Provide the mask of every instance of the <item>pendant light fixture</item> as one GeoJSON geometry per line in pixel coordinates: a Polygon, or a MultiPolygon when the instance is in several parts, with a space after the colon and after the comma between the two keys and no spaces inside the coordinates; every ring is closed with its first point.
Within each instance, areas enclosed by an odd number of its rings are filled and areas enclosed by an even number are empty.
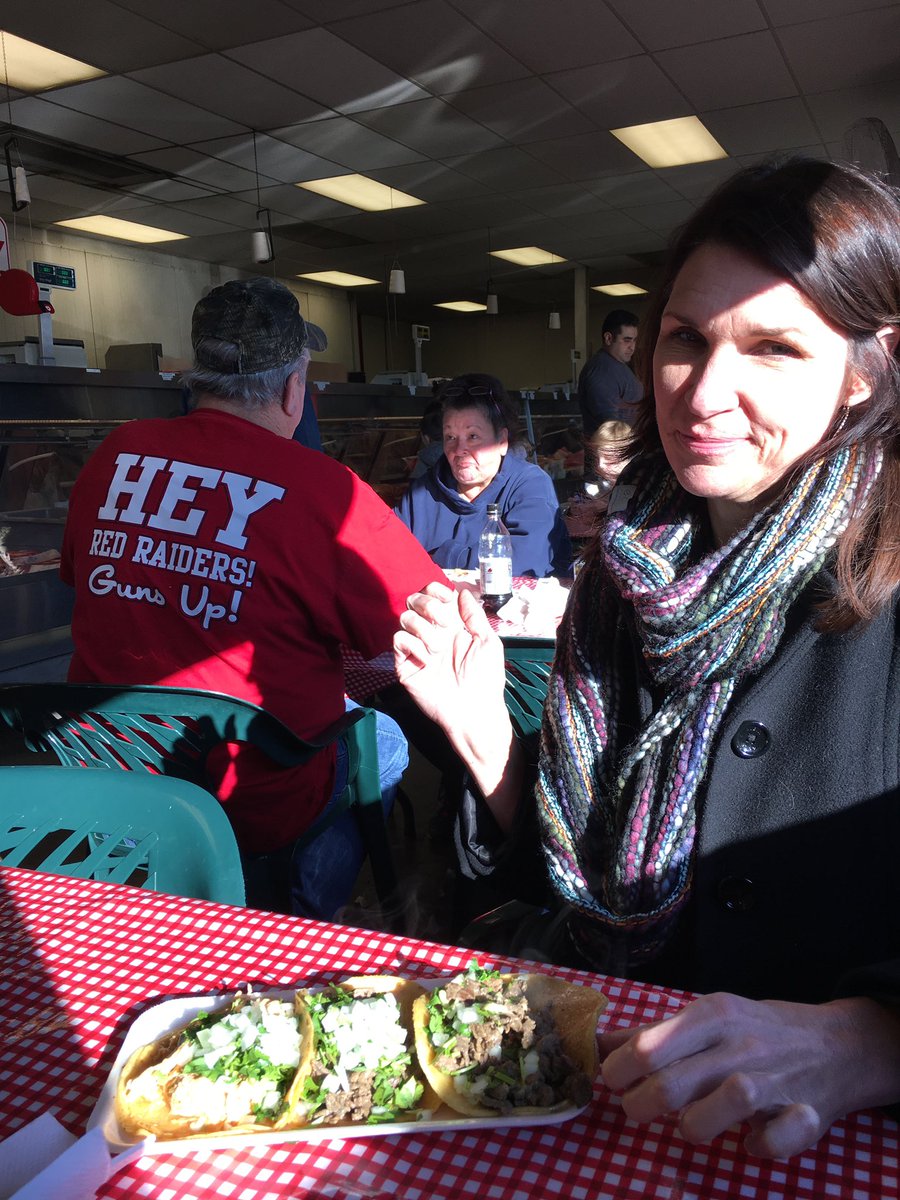
{"type": "Polygon", "coordinates": [[[4,144],[4,151],[13,212],[18,212],[25,208],[31,201],[30,193],[25,169],[21,162],[18,143],[16,137],[11,137],[4,144]],[[13,165],[12,158],[13,150],[20,159],[19,165],[13,165]]]}
{"type": "Polygon", "coordinates": [[[561,328],[560,313],[557,311],[551,311],[549,314],[548,328],[552,330],[558,330],[561,328]]]}
{"type": "Polygon", "coordinates": [[[398,259],[395,257],[394,261],[390,270],[389,279],[388,290],[390,294],[405,294],[406,290],[405,274],[404,270],[400,267],[398,259]]]}
{"type": "Polygon", "coordinates": [[[271,222],[271,214],[269,210],[261,206],[260,189],[260,183],[257,154],[256,131],[252,133],[255,179],[256,177],[257,204],[256,219],[258,228],[253,231],[251,240],[253,260],[255,264],[266,264],[274,261],[275,256],[271,222]]]}

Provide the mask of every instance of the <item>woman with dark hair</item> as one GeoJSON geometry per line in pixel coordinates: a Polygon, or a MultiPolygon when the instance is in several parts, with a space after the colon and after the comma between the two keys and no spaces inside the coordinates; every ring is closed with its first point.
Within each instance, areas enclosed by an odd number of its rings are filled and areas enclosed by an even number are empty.
{"type": "Polygon", "coordinates": [[[804,1150],[846,1111],[900,1100],[900,886],[895,849],[900,831],[900,369],[900,203],[894,189],[852,168],[806,160],[739,172],[703,205],[683,230],[642,333],[645,395],[624,468],[564,619],[545,712],[536,788],[503,708],[502,651],[476,606],[436,584],[411,599],[394,644],[401,680],[448,732],[478,788],[463,806],[459,831],[463,872],[520,879],[529,872],[516,848],[537,843],[560,934],[550,954],[600,970],[709,993],[658,1025],[603,1034],[604,1076],[635,1120],[676,1113],[686,1139],[704,1142],[739,1121],[749,1122],[748,1149],[778,1158],[804,1150]]]}
{"type": "Polygon", "coordinates": [[[501,382],[489,374],[470,373],[447,381],[439,393],[443,434],[443,454],[434,465],[414,481],[395,512],[440,567],[471,569],[478,567],[478,542],[486,521],[488,504],[496,504],[512,539],[514,576],[541,576],[568,573],[571,562],[571,548],[552,482],[548,475],[518,452],[519,424],[514,406],[501,382]]]}

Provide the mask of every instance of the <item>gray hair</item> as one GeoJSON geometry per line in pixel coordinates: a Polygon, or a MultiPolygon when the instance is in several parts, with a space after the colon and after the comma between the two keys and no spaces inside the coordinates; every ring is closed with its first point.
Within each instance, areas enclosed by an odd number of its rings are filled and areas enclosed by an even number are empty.
{"type": "MultiPolygon", "coordinates": [[[[189,406],[193,407],[203,393],[236,402],[250,409],[263,408],[280,399],[289,378],[294,372],[304,372],[310,358],[308,350],[304,350],[300,357],[286,364],[256,373],[241,374],[223,373],[197,365],[181,374],[181,383],[190,390],[189,406]]],[[[233,343],[207,337],[199,344],[209,353],[214,355],[224,362],[236,361],[241,349],[233,343]]]]}

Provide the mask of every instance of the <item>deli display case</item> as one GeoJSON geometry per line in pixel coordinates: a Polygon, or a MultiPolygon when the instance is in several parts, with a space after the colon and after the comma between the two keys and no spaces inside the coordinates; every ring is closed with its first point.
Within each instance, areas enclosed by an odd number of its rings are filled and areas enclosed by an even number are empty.
{"type": "Polygon", "coordinates": [[[62,679],[71,652],[70,627],[73,591],[59,579],[58,568],[69,493],[82,466],[111,428],[135,417],[170,416],[181,412],[181,389],[174,376],[166,375],[3,364],[0,368],[0,681],[62,679]]]}

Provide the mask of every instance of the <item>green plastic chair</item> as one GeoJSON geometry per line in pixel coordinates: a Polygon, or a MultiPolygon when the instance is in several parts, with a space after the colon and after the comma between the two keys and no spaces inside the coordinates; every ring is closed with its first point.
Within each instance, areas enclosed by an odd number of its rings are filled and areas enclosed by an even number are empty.
{"type": "Polygon", "coordinates": [[[286,768],[300,765],[339,738],[344,738],[348,752],[348,784],[339,802],[303,834],[302,845],[312,841],[348,808],[353,810],[360,827],[380,902],[386,908],[395,903],[397,883],[382,809],[374,710],[360,708],[349,711],[314,739],[304,740],[260,706],[224,694],[153,686],[48,683],[0,685],[0,721],[18,733],[27,751],[51,753],[62,766],[140,770],[182,778],[209,789],[206,761],[211,750],[225,742],[248,742],[263,752],[276,764],[286,768]]]}
{"type": "Polygon", "coordinates": [[[219,803],[206,792],[185,780],[137,773],[90,772],[72,767],[40,766],[0,766],[0,861],[6,866],[28,867],[71,877],[134,885],[152,890],[243,906],[245,899],[240,854],[230,825],[219,803]]]}
{"type": "Polygon", "coordinates": [[[543,638],[503,638],[506,675],[505,699],[515,731],[521,739],[540,730],[544,705],[547,694],[549,677],[555,653],[555,643],[543,638]]]}

